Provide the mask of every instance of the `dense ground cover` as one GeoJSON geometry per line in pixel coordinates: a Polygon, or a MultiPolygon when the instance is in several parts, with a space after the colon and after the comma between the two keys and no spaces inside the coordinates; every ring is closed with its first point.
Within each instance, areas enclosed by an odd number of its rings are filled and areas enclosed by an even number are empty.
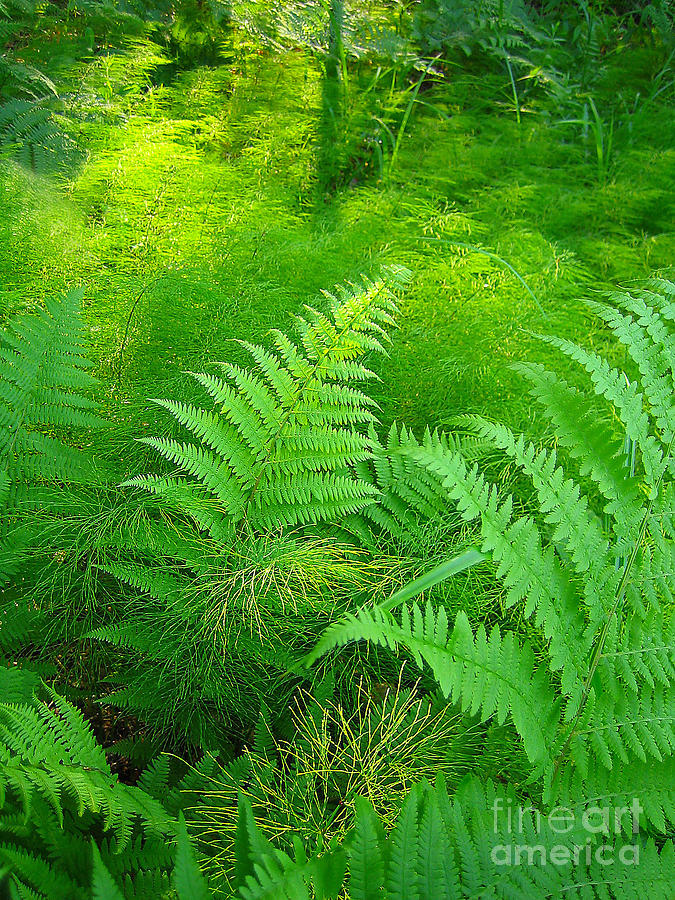
{"type": "Polygon", "coordinates": [[[670,896],[673,810],[672,470],[675,139],[672,11],[667,3],[612,10],[597,5],[280,3],[275,31],[257,4],[123,8],[118,4],[2,4],[6,101],[0,112],[0,314],[7,327],[0,411],[4,660],[24,676],[6,682],[2,719],[6,785],[0,876],[16,897],[208,896],[196,860],[218,896],[338,896],[347,867],[349,897],[554,895],[571,890],[670,896]],[[512,839],[491,826],[494,798],[578,808],[609,795],[616,806],[641,797],[640,869],[614,866],[607,884],[597,859],[555,870],[499,868],[489,850],[512,839]],[[81,287],[82,335],[76,303],[48,306],[51,318],[14,321],[81,287]],[[43,131],[22,126],[23,101],[47,112],[43,131]],[[499,504],[471,467],[475,459],[500,488],[499,504]],[[304,317],[294,346],[287,343],[296,316],[304,317]],[[89,355],[96,385],[82,372],[89,355]]]}
{"type": "MultiPolygon", "coordinates": [[[[671,264],[673,245],[673,125],[666,93],[650,104],[645,99],[663,60],[648,48],[628,46],[609,60],[596,96],[599,109],[611,108],[616,120],[606,183],[599,183],[593,134],[580,141],[578,127],[562,124],[551,100],[523,113],[520,126],[511,110],[499,108],[505,87],[500,74],[456,72],[424,93],[430,106],[419,106],[405,132],[394,170],[382,178],[375,161],[354,156],[349,184],[328,202],[315,191],[316,148],[313,138],[321,105],[321,70],[307,51],[247,58],[245,68],[224,64],[162,75],[170,64],[157,47],[143,42],[117,48],[104,66],[101,57],[62,64],[60,38],[37,40],[42,56],[55,56],[47,71],[102,114],[78,125],[80,147],[90,155],[63,186],[10,166],[3,179],[3,270],[7,311],[64,286],[86,284],[88,315],[103,376],[113,382],[121,369],[121,395],[143,399],[157,380],[195,365],[234,337],[258,339],[326,287],[374,271],[381,261],[399,261],[416,273],[386,375],[385,412],[418,428],[439,423],[455,412],[497,410],[508,418],[522,392],[508,370],[510,362],[536,351],[522,332],[546,323],[529,293],[503,263],[455,244],[475,244],[503,258],[522,275],[550,320],[549,330],[578,336],[592,328],[578,298],[671,264]]],[[[360,78],[367,86],[374,62],[360,78]]]]}

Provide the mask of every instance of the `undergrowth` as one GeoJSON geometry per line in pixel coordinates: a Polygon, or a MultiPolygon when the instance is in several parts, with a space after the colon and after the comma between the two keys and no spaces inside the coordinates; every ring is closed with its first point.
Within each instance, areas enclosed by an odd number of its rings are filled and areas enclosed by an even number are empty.
{"type": "Polygon", "coordinates": [[[643,4],[326,0],[283,3],[72,0],[68,3],[0,0],[0,891],[13,898],[304,898],[671,897],[673,888],[673,473],[675,165],[673,4],[665,0],[643,4]],[[563,808],[574,822],[562,835],[548,814],[563,808]],[[586,827],[597,807],[619,819],[586,827]],[[504,810],[521,810],[518,835],[504,810]],[[527,863],[512,864],[521,842],[527,863]]]}

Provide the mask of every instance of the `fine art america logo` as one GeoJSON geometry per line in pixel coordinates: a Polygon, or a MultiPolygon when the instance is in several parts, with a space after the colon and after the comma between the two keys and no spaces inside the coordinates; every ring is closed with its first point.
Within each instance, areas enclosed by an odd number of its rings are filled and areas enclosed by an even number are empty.
{"type": "Polygon", "coordinates": [[[639,843],[623,843],[618,839],[621,835],[638,834],[640,814],[645,811],[637,799],[633,799],[630,806],[588,805],[581,810],[559,805],[546,814],[530,806],[519,806],[509,798],[496,798],[493,802],[493,828],[495,839],[491,852],[492,862],[499,866],[543,866],[590,865],[594,862],[602,866],[619,865],[631,866],[639,864],[639,843]]]}

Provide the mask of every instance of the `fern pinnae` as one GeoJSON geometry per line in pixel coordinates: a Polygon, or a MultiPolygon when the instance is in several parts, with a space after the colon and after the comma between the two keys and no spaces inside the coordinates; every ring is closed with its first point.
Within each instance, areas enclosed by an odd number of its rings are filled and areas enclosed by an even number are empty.
{"type": "Polygon", "coordinates": [[[359,478],[373,485],[379,492],[377,502],[364,508],[349,524],[365,535],[365,540],[371,543],[373,539],[367,532],[374,524],[380,532],[405,545],[413,545],[418,538],[421,521],[437,522],[451,518],[448,508],[446,492],[442,485],[442,480],[414,459],[414,454],[419,448],[419,444],[412,434],[403,426],[393,423],[388,433],[386,443],[380,441],[373,425],[369,425],[368,434],[370,445],[369,459],[359,462],[355,467],[359,478]]]}
{"type": "MultiPolygon", "coordinates": [[[[331,353],[339,355],[340,343],[347,336],[353,335],[355,325],[363,319],[363,310],[354,304],[355,308],[350,311],[351,315],[341,317],[339,330],[330,328],[325,336],[325,344],[318,340],[316,334],[316,320],[321,321],[320,314],[308,307],[310,314],[314,313],[315,321],[308,323],[303,318],[299,319],[302,342],[309,355],[310,364],[291,398],[286,410],[277,425],[276,429],[267,440],[263,449],[268,458],[274,450],[285,426],[297,409],[304,392],[309,386],[312,379],[316,377],[321,381],[321,368],[326,367],[325,377],[337,374],[333,367],[329,365],[331,353]]],[[[257,492],[264,469],[260,473],[245,502],[244,513],[257,492]]],[[[379,342],[374,342],[367,349],[381,349],[379,342]]],[[[344,353],[359,356],[358,348],[344,353]]],[[[336,303],[333,310],[340,309],[340,305],[336,303]]],[[[343,307],[350,301],[344,300],[343,307]]],[[[298,359],[297,351],[293,356],[298,359]]]]}
{"type": "MultiPolygon", "coordinates": [[[[627,292],[620,292],[610,295],[610,299],[618,306],[634,316],[639,326],[646,331],[653,343],[657,345],[663,370],[675,378],[675,338],[671,333],[666,323],[669,319],[668,310],[668,306],[663,303],[663,298],[657,293],[644,289],[636,297],[627,292]]],[[[672,320],[672,311],[669,318],[672,320]]]]}
{"type": "Polygon", "coordinates": [[[584,658],[588,642],[583,636],[584,624],[579,613],[575,587],[550,547],[545,549],[537,527],[531,518],[523,517],[514,520],[509,496],[500,504],[496,486],[488,484],[475,465],[471,470],[460,454],[447,448],[432,436],[414,457],[439,475],[463,517],[468,520],[480,517],[483,555],[491,556],[497,566],[497,573],[507,589],[506,605],[511,606],[525,599],[525,616],[534,615],[536,624],[542,626],[550,645],[551,665],[554,671],[561,670],[562,690],[569,696],[569,708],[574,710],[579,701],[587,664],[584,658]]]}
{"type": "Polygon", "coordinates": [[[567,340],[539,334],[540,339],[556,347],[583,367],[590,376],[595,393],[611,402],[628,434],[641,451],[647,475],[652,483],[657,479],[663,463],[663,450],[659,445],[652,432],[649,416],[644,408],[642,393],[638,389],[637,383],[628,381],[625,374],[613,368],[603,357],[567,340]]]}
{"type": "MultiPolygon", "coordinates": [[[[672,401],[675,390],[673,375],[673,367],[675,359],[675,349],[672,337],[657,314],[643,303],[642,312],[637,321],[633,316],[621,313],[613,307],[591,301],[587,301],[596,314],[606,322],[628,351],[641,373],[643,389],[650,404],[664,443],[668,443],[675,430],[675,406],[672,401]]],[[[628,305],[628,296],[623,294],[623,301],[628,305]]]]}
{"type": "Polygon", "coordinates": [[[615,624],[615,618],[623,602],[632,570],[636,562],[648,523],[652,507],[662,479],[665,474],[663,470],[656,485],[654,493],[645,509],[638,533],[635,537],[632,550],[624,565],[620,580],[616,588],[613,604],[606,614],[599,630],[594,640],[588,671],[578,710],[567,728],[567,736],[555,762],[554,773],[558,772],[562,761],[575,733],[575,729],[590,695],[593,678],[603,653],[605,645],[611,630],[615,624]]]}
{"type": "Polygon", "coordinates": [[[179,423],[188,429],[198,438],[203,441],[217,454],[228,461],[233,468],[242,479],[246,477],[246,473],[254,465],[254,456],[237,439],[237,431],[213,413],[179,401],[152,399],[154,403],[170,412],[179,423]]]}
{"type": "Polygon", "coordinates": [[[80,316],[81,291],[74,291],[64,297],[47,301],[45,308],[34,315],[16,319],[3,333],[0,343],[0,382],[2,397],[0,401],[0,459],[17,495],[25,494],[21,482],[74,477],[86,470],[89,461],[85,454],[68,446],[59,433],[63,428],[98,427],[103,423],[95,414],[96,404],[86,395],[97,383],[87,370],[92,366],[85,357],[80,316]]]}
{"type": "Polygon", "coordinates": [[[393,621],[389,613],[382,610],[376,605],[370,608],[365,607],[359,610],[357,614],[348,613],[341,619],[328,626],[315,646],[305,658],[304,663],[307,668],[311,667],[316,661],[332,650],[362,639],[368,640],[386,646],[392,650],[396,648],[396,642],[390,635],[388,627],[393,621]]]}
{"type": "Polygon", "coordinates": [[[280,415],[276,401],[266,386],[260,379],[238,366],[230,363],[219,362],[218,364],[228,378],[236,387],[238,393],[250,407],[257,410],[262,419],[263,429],[264,434],[274,433],[276,429],[281,430],[283,426],[283,419],[280,415]]]}
{"type": "Polygon", "coordinates": [[[113,576],[121,582],[130,586],[141,590],[157,598],[161,598],[169,606],[180,606],[182,594],[182,584],[178,577],[169,572],[159,569],[154,571],[132,561],[126,562],[112,561],[106,564],[101,564],[99,568],[113,576]]]}
{"type": "Polygon", "coordinates": [[[209,449],[205,451],[195,445],[183,444],[160,439],[139,439],[157,449],[166,458],[179,464],[184,460],[183,468],[202,481],[223,504],[223,510],[231,517],[236,517],[243,504],[243,493],[255,464],[255,456],[240,438],[236,429],[221,417],[192,405],[166,400],[155,400],[154,402],[166,409],[186,428],[202,441],[209,449]]]}
{"type": "Polygon", "coordinates": [[[389,846],[386,887],[388,896],[393,900],[412,900],[420,895],[417,886],[418,822],[420,799],[417,789],[413,787],[403,804],[394,828],[389,838],[389,846]]]}
{"type": "Polygon", "coordinates": [[[241,340],[237,342],[251,355],[262,374],[275,392],[282,406],[292,402],[294,386],[294,382],[289,370],[284,367],[276,356],[261,346],[253,344],[248,341],[241,340]]]}
{"type": "Polygon", "coordinates": [[[419,827],[419,838],[416,858],[420,896],[426,900],[437,898],[441,900],[451,900],[459,893],[456,872],[450,849],[450,840],[434,793],[423,810],[419,827]]]}
{"type": "MultiPolygon", "coordinates": [[[[181,513],[189,517],[203,533],[207,533],[214,539],[222,542],[230,536],[231,528],[220,503],[216,497],[207,493],[201,484],[191,484],[182,474],[178,476],[154,475],[136,476],[122,482],[120,487],[129,487],[141,489],[152,496],[160,499],[164,507],[181,513]]],[[[123,542],[123,547],[128,547],[128,542],[123,542]]]]}
{"type": "Polygon", "coordinates": [[[453,629],[449,631],[447,616],[443,607],[436,612],[428,602],[423,609],[417,604],[401,606],[401,625],[387,612],[378,607],[363,609],[330,627],[305,662],[308,666],[332,648],[357,640],[365,639],[393,650],[400,646],[410,651],[418,666],[429,665],[444,694],[468,713],[487,719],[494,715],[500,724],[510,712],[530,758],[539,761],[544,757],[550,740],[551,722],[542,720],[541,709],[552,710],[552,688],[541,670],[535,670],[533,653],[525,643],[521,648],[511,634],[501,635],[496,625],[488,635],[482,626],[473,634],[464,613],[457,615],[453,629]]]}
{"type": "Polygon", "coordinates": [[[31,896],[26,892],[30,889],[28,885],[37,884],[41,886],[40,892],[32,895],[43,900],[68,900],[83,896],[76,883],[64,872],[56,872],[52,866],[43,859],[38,858],[28,850],[10,844],[0,846],[0,852],[12,874],[21,876],[20,884],[28,882],[27,889],[23,896],[31,896]]]}
{"type": "MultiPolygon", "coordinates": [[[[466,521],[480,520],[483,554],[491,556],[507,593],[506,604],[523,603],[525,613],[544,634],[551,672],[560,677],[564,715],[558,712],[533,741],[533,710],[550,708],[554,690],[544,670],[532,677],[533,661],[523,673],[517,668],[530,651],[512,645],[512,635],[463,632],[459,617],[450,635],[444,612],[418,606],[403,607],[400,626],[382,606],[364,609],[329,628],[308,661],[348,641],[364,639],[389,648],[405,647],[419,665],[428,664],[444,692],[470,714],[512,718],[531,760],[539,760],[536,777],[544,776],[546,796],[553,797],[573,779],[579,791],[596,782],[593,766],[611,769],[619,760],[624,766],[671,759],[675,742],[675,655],[669,611],[673,596],[665,574],[674,570],[672,507],[675,495],[670,478],[673,438],[666,442],[667,416],[656,409],[660,397],[643,383],[670,367],[665,354],[651,354],[649,342],[670,346],[660,324],[631,335],[653,367],[634,385],[598,355],[569,342],[545,338],[587,369],[596,395],[611,402],[639,451],[645,468],[627,469],[621,460],[622,445],[603,422],[589,422],[588,434],[582,433],[596,403],[540,366],[521,367],[531,380],[533,393],[548,412],[583,477],[590,475],[605,500],[610,527],[602,527],[593,510],[594,498],[584,490],[555,452],[541,450],[504,427],[474,418],[477,434],[505,451],[532,481],[537,493],[538,515],[515,516],[511,498],[501,499],[496,488],[449,443],[434,433],[407,447],[411,458],[433,474],[466,521]],[[518,673],[518,685],[502,675],[518,673]],[[525,697],[517,692],[533,678],[525,697]],[[579,610],[579,595],[586,598],[586,610],[579,610]]],[[[390,479],[394,460],[388,453],[376,461],[376,477],[390,479]]]]}
{"type": "MultiPolygon", "coordinates": [[[[50,688],[43,686],[47,696],[45,703],[31,696],[16,704],[0,704],[0,799],[2,803],[0,860],[10,884],[40,885],[50,898],[84,896],[72,877],[88,877],[75,862],[81,853],[78,820],[87,815],[98,818],[98,827],[108,832],[118,854],[124,850],[139,819],[143,821],[146,833],[164,837],[172,831],[169,817],[157,802],[136,788],[120,785],[112,774],[103,751],[94,738],[90,727],[80,712],[50,688]],[[24,825],[21,831],[8,827],[14,810],[21,810],[24,825]],[[26,850],[14,842],[26,841],[26,850]],[[70,865],[62,862],[70,856],[70,865]]],[[[25,673],[15,670],[11,673],[15,680],[23,679],[25,673]]]]}
{"type": "MultiPolygon", "coordinates": [[[[140,438],[139,441],[153,448],[168,460],[174,463],[206,485],[223,504],[230,514],[236,514],[243,502],[241,491],[229,468],[222,459],[209,451],[197,446],[185,444],[166,438],[140,438]]],[[[144,483],[138,478],[135,482],[138,486],[144,483]]]]}
{"type": "Polygon", "coordinates": [[[588,500],[577,483],[570,479],[558,464],[555,452],[538,449],[521,435],[516,436],[506,426],[490,422],[482,417],[470,417],[468,421],[482,438],[489,441],[508,455],[532,481],[537,492],[539,507],[546,521],[553,529],[551,540],[569,554],[577,573],[584,575],[583,589],[592,622],[602,616],[608,593],[613,594],[612,585],[607,583],[616,577],[613,568],[614,555],[598,521],[591,513],[588,500]]]}
{"type": "MultiPolygon", "coordinates": [[[[618,541],[625,541],[641,518],[642,506],[638,479],[629,475],[619,456],[619,443],[609,426],[592,413],[587,397],[558,376],[538,364],[520,363],[513,367],[531,383],[530,391],[554,425],[558,441],[579,464],[581,475],[590,477],[607,502],[603,510],[611,518],[612,528],[618,541]]],[[[654,440],[645,429],[641,446],[657,449],[654,440]]],[[[627,383],[619,379],[623,388],[627,383]]],[[[647,451],[646,458],[652,459],[647,451]]]]}
{"type": "Polygon", "coordinates": [[[357,821],[351,837],[349,853],[350,863],[349,893],[353,900],[376,900],[380,893],[380,886],[384,883],[385,863],[383,852],[383,842],[382,827],[371,804],[365,798],[357,797],[356,802],[357,821]]]}

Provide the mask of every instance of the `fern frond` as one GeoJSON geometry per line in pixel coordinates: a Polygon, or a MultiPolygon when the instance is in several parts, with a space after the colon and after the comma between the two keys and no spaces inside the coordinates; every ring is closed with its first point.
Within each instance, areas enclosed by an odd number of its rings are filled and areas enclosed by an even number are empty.
{"type": "Polygon", "coordinates": [[[179,818],[176,860],[172,878],[173,885],[179,900],[210,900],[212,895],[208,888],[206,881],[199,868],[193,848],[188,836],[184,818],[181,812],[179,818]]]}
{"type": "Polygon", "coordinates": [[[460,454],[446,447],[437,437],[429,436],[414,457],[442,478],[450,499],[455,501],[462,516],[469,521],[480,516],[483,554],[490,555],[497,565],[497,573],[507,589],[506,602],[507,607],[525,600],[524,615],[532,616],[549,642],[552,670],[561,671],[562,689],[570,698],[568,713],[581,701],[581,688],[587,667],[586,656],[590,644],[584,630],[574,583],[558,560],[553,549],[545,546],[535,522],[528,517],[513,518],[511,497],[500,503],[496,487],[488,484],[476,466],[470,469],[460,454]]]}
{"type": "Polygon", "coordinates": [[[94,900],[124,900],[123,895],[110,873],[102,861],[98,849],[95,844],[92,844],[93,864],[92,887],[92,892],[94,900]]]}
{"type": "Polygon", "coordinates": [[[384,830],[371,804],[364,798],[356,798],[356,823],[350,838],[349,855],[350,859],[349,870],[349,896],[362,898],[362,900],[374,900],[380,893],[380,888],[384,881],[385,872],[383,847],[384,841],[384,830]]]}
{"type": "MultiPolygon", "coordinates": [[[[529,806],[518,805],[518,796],[511,785],[483,784],[472,778],[464,781],[452,800],[441,778],[433,788],[425,782],[415,786],[407,797],[391,835],[387,836],[371,804],[363,797],[357,805],[356,824],[344,844],[349,858],[348,892],[351,900],[373,900],[384,895],[393,900],[453,900],[460,897],[518,897],[527,900],[570,895],[617,900],[645,895],[668,899],[671,880],[669,869],[675,860],[675,852],[671,840],[659,847],[639,835],[630,834],[630,845],[621,833],[593,833],[582,827],[585,806],[563,808],[570,818],[562,831],[554,810],[550,817],[529,806]]],[[[240,804],[239,829],[247,828],[248,842],[238,845],[238,860],[261,859],[239,893],[245,898],[308,896],[303,876],[314,866],[325,865],[329,855],[314,857],[299,865],[266,842],[240,804]]],[[[336,897],[340,886],[333,884],[319,896],[336,897]]]]}
{"type": "Polygon", "coordinates": [[[451,519],[448,508],[447,495],[441,480],[431,471],[414,460],[414,452],[420,447],[415,438],[405,427],[393,423],[388,434],[386,445],[381,443],[373,426],[368,430],[371,447],[369,458],[358,462],[355,467],[356,472],[363,481],[371,484],[377,491],[377,502],[366,506],[358,515],[347,520],[346,525],[356,531],[367,544],[372,542],[372,530],[385,534],[406,547],[414,544],[419,535],[420,521],[438,521],[451,519]]]}
{"type": "Polygon", "coordinates": [[[586,301],[596,314],[608,324],[616,336],[626,348],[640,371],[642,387],[650,405],[664,444],[668,446],[675,430],[675,406],[671,400],[675,391],[674,379],[675,361],[675,339],[659,313],[645,301],[649,296],[644,292],[637,297],[620,291],[609,298],[631,314],[625,314],[609,305],[586,301]]]}
{"type": "Polygon", "coordinates": [[[51,481],[88,480],[95,472],[87,454],[73,447],[67,439],[70,433],[82,428],[98,427],[102,424],[96,413],[96,404],[88,397],[96,382],[89,372],[91,365],[86,358],[80,316],[81,292],[75,291],[62,298],[48,301],[44,309],[35,314],[14,320],[0,337],[0,496],[3,512],[0,534],[0,578],[6,577],[18,567],[20,553],[32,534],[23,534],[18,526],[41,501],[36,491],[39,485],[51,481]]]}
{"type": "Polygon", "coordinates": [[[328,898],[337,898],[344,877],[346,861],[344,852],[340,850],[307,859],[302,849],[296,846],[296,860],[272,846],[257,828],[250,803],[246,797],[240,794],[238,807],[239,811],[236,840],[236,880],[242,900],[264,900],[274,898],[309,898],[308,887],[313,884],[317,889],[317,895],[328,898]]]}
{"type": "MultiPolygon", "coordinates": [[[[0,155],[10,155],[16,158],[24,167],[40,174],[51,174],[73,162],[78,158],[78,149],[74,141],[70,139],[50,106],[49,98],[43,96],[35,98],[12,98],[0,105],[0,155]]],[[[23,66],[21,71],[13,71],[14,76],[38,74],[36,69],[28,70],[23,66]]],[[[8,67],[0,64],[0,71],[8,67]]]]}
{"type": "Polygon", "coordinates": [[[548,452],[527,442],[522,435],[516,436],[505,426],[493,423],[479,417],[469,420],[479,435],[507,454],[532,481],[537,492],[539,508],[544,520],[551,529],[550,540],[570,559],[576,573],[582,576],[584,596],[588,607],[591,628],[597,628],[599,619],[608,610],[615,593],[620,575],[614,568],[615,553],[602,529],[599,519],[592,514],[589,501],[579,484],[566,476],[565,471],[558,465],[555,451],[548,452]]]}
{"type": "Polygon", "coordinates": [[[643,396],[635,382],[629,382],[625,374],[615,369],[602,357],[567,340],[549,336],[541,336],[542,340],[556,347],[583,367],[591,377],[593,388],[596,394],[608,400],[613,406],[631,440],[640,448],[647,476],[652,484],[657,481],[663,466],[663,452],[654,436],[648,415],[644,407],[643,396]]]}
{"type": "MultiPolygon", "coordinates": [[[[531,383],[530,393],[539,403],[554,425],[557,439],[579,463],[581,477],[591,478],[607,501],[603,511],[610,516],[618,542],[626,542],[643,514],[638,479],[630,475],[621,457],[622,444],[607,423],[597,417],[584,394],[571,387],[566,381],[538,364],[522,363],[515,366],[515,370],[526,377],[531,383]]],[[[646,420],[637,409],[637,428],[633,424],[628,432],[632,440],[641,447],[649,477],[655,480],[662,459],[655,440],[649,433],[646,420]]],[[[628,398],[630,387],[618,372],[612,380],[615,388],[614,397],[623,399],[620,405],[628,406],[635,402],[628,398]]],[[[597,356],[594,361],[600,368],[606,362],[597,356]]]]}
{"type": "Polygon", "coordinates": [[[429,469],[466,521],[479,520],[483,556],[491,560],[506,591],[505,606],[519,605],[543,637],[549,668],[559,682],[566,711],[535,731],[534,698],[540,688],[550,699],[540,701],[540,709],[550,709],[556,692],[545,676],[539,686],[528,645],[510,647],[497,631],[466,636],[464,654],[456,652],[461,642],[460,619],[449,637],[444,610],[405,608],[400,626],[388,615],[386,604],[354,614],[330,627],[307,662],[344,643],[362,639],[411,652],[419,664],[428,663],[441,687],[470,714],[512,716],[528,756],[544,763],[538,773],[553,792],[557,781],[592,782],[594,768],[646,766],[650,758],[665,766],[675,753],[675,627],[672,620],[672,573],[675,568],[673,509],[671,410],[673,355],[671,290],[613,297],[629,315],[607,305],[598,310],[627,347],[640,371],[640,382],[631,383],[598,355],[566,340],[545,338],[588,371],[596,397],[610,402],[639,456],[627,467],[621,441],[598,416],[598,403],[540,366],[519,366],[555,425],[560,441],[579,468],[582,478],[571,474],[566,454],[540,449],[506,427],[476,417],[470,420],[475,433],[507,454],[534,485],[533,515],[515,515],[513,497],[500,498],[498,488],[464,458],[460,448],[429,433],[420,445],[409,441],[406,449],[416,463],[429,469]],[[479,667],[458,683],[456,656],[479,667]],[[499,704],[490,693],[491,678],[505,687],[499,704]],[[599,489],[606,523],[597,514],[593,485],[599,489]],[[529,701],[506,676],[516,672],[529,701]],[[528,661],[524,671],[518,668],[522,653],[528,661]],[[477,679],[486,665],[490,675],[477,679]]]}
{"type": "MultiPolygon", "coordinates": [[[[375,283],[365,278],[362,285],[338,289],[337,296],[327,294],[329,315],[307,306],[305,316],[297,319],[298,342],[274,331],[274,351],[245,343],[256,367],[251,372],[229,363],[221,363],[222,377],[200,372],[194,376],[216,404],[213,411],[169,400],[155,400],[200,441],[199,446],[170,439],[142,439],[202,486],[221,504],[223,518],[235,523],[244,518],[256,529],[337,520],[369,506],[378,490],[354,474],[353,468],[370,455],[372,440],[362,429],[374,423],[373,401],[349,383],[373,377],[361,361],[370,352],[382,352],[396,309],[392,288],[398,288],[409,278],[406,270],[389,267],[375,283]]],[[[175,488],[175,481],[136,479],[130,482],[158,493],[175,488]]]]}
{"type": "Polygon", "coordinates": [[[16,702],[0,704],[0,872],[17,896],[40,896],[72,900],[89,896],[90,868],[88,864],[89,830],[110,835],[110,846],[118,858],[123,856],[139,826],[145,834],[164,844],[175,828],[174,823],[158,802],[140,789],[120,784],[111,771],[102,748],[95,741],[89,726],[80,712],[50,688],[44,687],[45,701],[27,695],[25,673],[11,669],[6,676],[24,687],[17,692],[22,698],[16,702]]]}
{"type": "Polygon", "coordinates": [[[396,650],[400,646],[410,651],[418,666],[428,665],[444,694],[471,716],[479,715],[484,721],[494,715],[500,724],[510,714],[532,762],[541,762],[549,752],[555,731],[555,709],[553,689],[542,669],[536,667],[533,653],[527,644],[519,645],[511,633],[502,636],[497,626],[488,634],[482,626],[474,636],[464,612],[458,615],[451,631],[443,606],[436,612],[429,602],[424,607],[403,605],[401,624],[380,607],[365,608],[329,628],[305,662],[308,666],[333,648],[362,639],[396,650]]]}

